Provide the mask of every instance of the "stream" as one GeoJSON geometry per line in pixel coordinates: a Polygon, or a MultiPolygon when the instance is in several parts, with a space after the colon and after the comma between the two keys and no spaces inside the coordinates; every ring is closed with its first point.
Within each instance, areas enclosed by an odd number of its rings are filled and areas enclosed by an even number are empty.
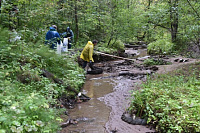
{"type": "MultiPolygon", "coordinates": [[[[138,125],[132,125],[125,122],[121,119],[122,114],[124,113],[129,106],[131,95],[131,91],[139,89],[139,85],[146,80],[146,75],[150,74],[155,72],[152,67],[148,67],[138,66],[138,61],[137,63],[123,60],[111,60],[113,61],[108,61],[96,63],[94,65],[100,67],[104,70],[103,74],[93,75],[86,74],[86,81],[83,88],[83,93],[91,98],[89,101],[76,104],[74,109],[68,109],[69,116],[63,117],[64,121],[69,117],[72,119],[82,118],[80,119],[82,120],[75,124],[72,124],[62,129],[61,133],[148,133],[152,133],[156,131],[146,126],[138,125]]],[[[139,49],[128,48],[124,51],[128,56],[128,58],[142,59],[147,56],[147,50],[143,48],[139,49]]],[[[164,65],[161,70],[164,71],[168,69],[164,68],[170,65],[164,65]]],[[[179,62],[173,66],[178,66],[179,62]]]]}

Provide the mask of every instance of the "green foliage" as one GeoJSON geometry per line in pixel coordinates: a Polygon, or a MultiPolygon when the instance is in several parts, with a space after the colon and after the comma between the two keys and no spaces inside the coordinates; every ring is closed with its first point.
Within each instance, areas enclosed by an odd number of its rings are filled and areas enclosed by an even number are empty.
{"type": "Polygon", "coordinates": [[[108,47],[113,48],[114,48],[118,50],[124,50],[124,45],[122,41],[121,40],[117,40],[114,42],[115,41],[111,41],[111,45],[108,47]]]}
{"type": "Polygon", "coordinates": [[[169,16],[168,18],[169,14],[169,5],[167,3],[161,2],[159,3],[158,3],[152,6],[151,7],[147,12],[147,13],[149,17],[148,19],[154,24],[158,24],[162,26],[166,26],[167,27],[170,20],[169,16]]]}
{"type": "Polygon", "coordinates": [[[86,1],[62,1],[40,0],[36,1],[24,0],[17,1],[17,0],[10,1],[10,0],[1,1],[2,5],[1,8],[0,21],[1,25],[10,29],[16,29],[19,31],[26,33],[22,36],[26,42],[36,42],[41,39],[43,39],[47,30],[50,25],[55,24],[58,26],[58,32],[60,33],[64,32],[67,26],[71,27],[75,34],[75,39],[76,43],[96,39],[105,42],[111,39],[113,40],[117,38],[125,42],[141,40],[149,43],[156,40],[156,39],[165,37],[165,34],[172,34],[172,30],[171,27],[175,13],[170,11],[176,11],[178,15],[178,23],[177,40],[182,42],[180,43],[176,42],[177,48],[191,41],[197,43],[199,38],[199,23],[197,10],[200,3],[196,1],[190,1],[190,3],[184,0],[178,2],[178,4],[167,2],[169,1],[129,1],[117,0],[108,1],[104,0],[100,1],[94,1],[90,0],[86,1]]]}
{"type": "Polygon", "coordinates": [[[59,127],[56,122],[56,114],[57,114],[55,109],[49,108],[48,102],[45,97],[38,93],[21,93],[20,90],[16,90],[19,86],[12,85],[12,83],[8,81],[7,81],[5,85],[7,86],[2,86],[2,82],[1,85],[1,89],[0,98],[1,96],[0,103],[0,128],[6,131],[7,132],[47,132],[45,131],[52,132],[56,132],[59,128],[59,127]]]}
{"type": "Polygon", "coordinates": [[[156,40],[156,41],[149,44],[148,43],[148,47],[147,49],[149,54],[170,54],[172,52],[174,44],[169,41],[165,39],[160,39],[156,40]]]}
{"type": "Polygon", "coordinates": [[[152,123],[152,124],[156,125],[156,130],[162,132],[169,132],[173,133],[180,132],[200,132],[200,122],[199,124],[200,116],[199,111],[200,107],[200,103],[199,96],[200,98],[199,82],[196,76],[189,76],[185,77],[179,73],[179,76],[171,75],[165,74],[167,75],[155,75],[155,78],[148,78],[147,82],[141,85],[142,89],[134,92],[133,93],[134,98],[131,103],[130,110],[136,110],[138,116],[144,117],[148,117],[148,123],[152,123]]]}
{"type": "MultiPolygon", "coordinates": [[[[77,89],[81,87],[83,85],[84,81],[84,73],[83,69],[78,66],[78,64],[73,60],[75,59],[72,55],[70,56],[62,56],[55,54],[55,51],[51,50],[50,50],[46,47],[41,47],[40,49],[34,50],[37,54],[42,60],[44,66],[42,67],[49,71],[55,74],[56,76],[61,78],[62,76],[64,83],[65,81],[66,85],[69,85],[77,89]]],[[[77,57],[76,55],[73,56],[77,57]]]]}
{"type": "Polygon", "coordinates": [[[147,66],[156,65],[163,65],[170,64],[170,62],[167,62],[161,59],[148,58],[150,59],[146,59],[143,64],[147,66]]]}
{"type": "Polygon", "coordinates": [[[107,44],[105,43],[101,44],[98,45],[101,45],[97,47],[97,50],[100,51],[107,53],[112,53],[116,52],[116,49],[108,48],[107,44]]]}
{"type": "Polygon", "coordinates": [[[146,59],[143,64],[148,66],[153,65],[160,65],[152,58],[150,59],[146,59]]]}
{"type": "Polygon", "coordinates": [[[17,36],[6,29],[0,27],[1,32],[0,33],[1,40],[0,47],[0,55],[1,59],[0,76],[0,126],[1,132],[57,132],[59,129],[59,120],[61,120],[59,117],[58,110],[56,110],[54,106],[58,104],[56,99],[63,94],[70,95],[70,92],[66,92],[65,87],[70,86],[78,90],[83,85],[85,77],[84,76],[84,72],[74,61],[72,57],[65,55],[57,55],[54,51],[49,49],[49,47],[45,46],[38,41],[34,45],[30,45],[31,43],[27,41],[30,36],[25,36],[18,40],[12,40],[17,36]],[[64,82],[63,86],[57,84],[53,82],[49,79],[41,75],[43,69],[44,69],[54,74],[55,78],[59,78],[64,82]]]}
{"type": "Polygon", "coordinates": [[[177,43],[181,44],[179,46],[183,45],[184,44],[188,44],[184,42],[192,42],[197,44],[199,40],[200,36],[199,31],[200,33],[200,26],[199,17],[196,13],[195,11],[197,11],[200,3],[198,0],[198,2],[194,1],[189,1],[191,5],[188,5],[188,1],[182,1],[180,4],[181,8],[182,7],[179,11],[179,31],[180,35],[178,36],[179,42],[177,43]],[[193,10],[190,9],[193,8],[193,10]],[[189,6],[184,6],[187,5],[189,6]]]}
{"type": "Polygon", "coordinates": [[[124,45],[122,41],[120,40],[114,41],[114,40],[110,42],[110,45],[106,44],[108,43],[98,44],[97,50],[107,53],[112,53],[110,54],[117,53],[119,51],[123,51],[124,49],[124,45]]]}

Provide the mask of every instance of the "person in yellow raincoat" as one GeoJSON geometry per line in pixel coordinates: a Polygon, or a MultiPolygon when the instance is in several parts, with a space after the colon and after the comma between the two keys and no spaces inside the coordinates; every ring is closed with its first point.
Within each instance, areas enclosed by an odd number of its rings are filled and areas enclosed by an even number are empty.
{"type": "Polygon", "coordinates": [[[93,70],[94,70],[93,63],[94,62],[93,57],[93,52],[94,46],[99,42],[96,40],[91,41],[93,42],[89,41],[88,42],[84,48],[80,56],[80,57],[83,61],[82,68],[85,68],[88,62],[89,62],[89,67],[93,70]]]}

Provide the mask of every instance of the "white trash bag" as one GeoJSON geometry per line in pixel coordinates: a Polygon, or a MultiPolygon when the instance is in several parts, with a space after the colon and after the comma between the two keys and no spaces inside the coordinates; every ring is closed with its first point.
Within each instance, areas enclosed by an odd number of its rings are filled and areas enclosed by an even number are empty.
{"type": "Polygon", "coordinates": [[[63,52],[68,52],[68,38],[64,38],[63,41],[62,53],[63,52]]]}
{"type": "Polygon", "coordinates": [[[61,54],[61,50],[63,46],[62,40],[60,44],[57,43],[57,54],[61,54]]]}

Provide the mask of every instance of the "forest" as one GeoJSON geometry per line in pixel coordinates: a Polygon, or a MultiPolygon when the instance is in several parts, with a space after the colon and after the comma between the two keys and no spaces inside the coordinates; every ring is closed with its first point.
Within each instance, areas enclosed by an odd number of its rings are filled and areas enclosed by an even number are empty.
{"type": "MultiPolygon", "coordinates": [[[[72,55],[58,55],[45,44],[45,36],[51,25],[56,25],[58,33],[63,33],[68,26],[73,30],[74,34],[72,49],[78,49],[83,48],[88,41],[97,39],[99,43],[96,49],[98,51],[117,55],[119,51],[124,51],[124,44],[128,44],[144,42],[147,44],[148,53],[155,55],[183,55],[192,58],[199,59],[200,49],[200,0],[36,0],[0,0],[0,55],[1,59],[0,76],[0,133],[14,132],[18,133],[31,132],[47,132],[52,133],[61,130],[59,123],[63,120],[59,117],[64,108],[59,108],[59,103],[57,99],[64,95],[69,96],[74,95],[74,92],[79,92],[85,81],[85,72],[76,62],[81,52],[77,51],[72,55]],[[44,76],[47,72],[52,74],[52,77],[44,76]],[[62,83],[56,81],[56,79],[60,79],[62,83]],[[72,92],[69,88],[73,88],[72,92]]],[[[158,88],[159,81],[150,78],[148,83],[143,85],[146,91],[140,92],[133,92],[136,98],[132,103],[129,109],[138,108],[138,111],[145,111],[144,117],[148,116],[148,122],[155,124],[156,130],[162,132],[200,132],[200,112],[199,85],[198,76],[191,77],[190,79],[178,78],[165,77],[159,77],[168,81],[161,86],[168,85],[168,91],[171,96],[170,87],[177,85],[168,84],[172,80],[179,80],[187,93],[189,99],[182,97],[179,104],[187,103],[189,105],[182,107],[174,104],[171,113],[169,113],[169,108],[159,108],[163,102],[158,102],[170,98],[164,96],[156,101],[160,104],[153,105],[155,98],[165,93],[161,91],[150,91],[154,88],[158,88]],[[172,118],[172,114],[179,114],[172,118]],[[183,81],[189,81],[185,84],[182,84],[183,81]],[[162,111],[155,113],[154,110],[162,111]],[[163,110],[168,112],[161,113],[163,110]],[[195,93],[189,94],[190,91],[195,93]],[[155,95],[152,99],[151,95],[155,95]],[[179,121],[177,125],[177,118],[179,121]]],[[[177,98],[178,94],[171,97],[177,98]]],[[[172,103],[175,101],[168,101],[172,103]]]]}

